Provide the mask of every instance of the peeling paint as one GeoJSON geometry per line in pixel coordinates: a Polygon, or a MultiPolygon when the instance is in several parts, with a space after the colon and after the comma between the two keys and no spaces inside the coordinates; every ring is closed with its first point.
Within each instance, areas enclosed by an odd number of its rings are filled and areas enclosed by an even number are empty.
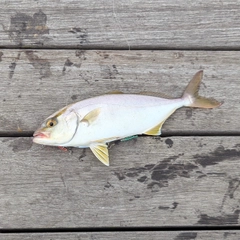
{"type": "Polygon", "coordinates": [[[229,196],[230,199],[233,199],[234,198],[234,194],[235,192],[238,188],[240,184],[240,180],[238,179],[231,179],[231,181],[229,183],[228,189],[226,195],[229,196]]]}
{"type": "Polygon", "coordinates": [[[2,60],[3,52],[0,52],[0,63],[2,60]]]}
{"type": "Polygon", "coordinates": [[[52,75],[50,68],[50,64],[48,60],[44,59],[42,59],[35,54],[34,51],[25,51],[25,53],[30,63],[34,68],[38,70],[41,77],[40,78],[40,79],[50,77],[48,76],[52,75]]]}
{"type": "Polygon", "coordinates": [[[13,58],[12,62],[9,66],[9,70],[10,68],[9,73],[9,78],[12,79],[14,74],[15,69],[17,65],[17,61],[20,59],[21,53],[20,51],[17,56],[18,57],[13,58]]]}
{"type": "Polygon", "coordinates": [[[64,64],[62,71],[63,76],[64,75],[67,68],[68,67],[72,67],[73,66],[79,68],[81,67],[81,63],[77,64],[75,64],[71,61],[68,59],[67,59],[64,64]]]}
{"type": "Polygon", "coordinates": [[[36,44],[40,44],[42,45],[44,41],[45,40],[40,38],[45,34],[49,34],[49,30],[46,24],[47,24],[47,17],[45,13],[40,10],[39,11],[33,14],[33,16],[28,15],[24,13],[18,13],[13,16],[11,16],[10,23],[10,27],[7,31],[6,29],[4,30],[9,32],[9,38],[15,42],[20,45],[22,45],[24,40],[28,39],[33,40],[36,44]]]}
{"type": "Polygon", "coordinates": [[[73,100],[75,100],[80,96],[76,94],[74,95],[72,95],[71,98],[73,100]]]}
{"type": "Polygon", "coordinates": [[[116,75],[120,74],[119,73],[117,69],[116,65],[110,65],[112,66],[106,65],[100,65],[101,73],[103,79],[116,79],[116,75]]]}
{"type": "Polygon", "coordinates": [[[79,41],[80,45],[84,45],[82,44],[90,42],[88,40],[88,30],[85,28],[73,27],[75,28],[71,28],[68,32],[73,33],[71,34],[75,34],[76,38],[80,40],[79,41]]]}
{"type": "Polygon", "coordinates": [[[190,178],[190,172],[191,172],[198,169],[198,166],[189,162],[184,164],[180,163],[175,163],[176,159],[183,155],[184,154],[180,154],[178,155],[167,158],[156,164],[151,164],[145,165],[142,167],[125,169],[121,172],[115,172],[115,175],[119,178],[117,179],[121,180],[129,178],[136,178],[136,179],[139,183],[146,184],[146,185],[148,189],[152,189],[152,191],[157,191],[157,188],[167,187],[168,185],[168,181],[174,179],[178,177],[190,178]]]}
{"type": "Polygon", "coordinates": [[[33,143],[32,144],[32,140],[29,138],[17,138],[13,140],[9,145],[10,149],[11,147],[13,152],[18,152],[25,151],[25,152],[31,148],[33,143]]]}
{"type": "Polygon", "coordinates": [[[193,110],[191,109],[192,108],[188,109],[185,111],[186,119],[190,119],[191,118],[193,114],[193,110]]]}
{"type": "Polygon", "coordinates": [[[207,225],[229,225],[238,224],[239,218],[239,216],[240,210],[236,210],[231,214],[225,214],[218,216],[213,216],[213,217],[206,214],[201,214],[199,217],[198,224],[207,225]]]}
{"type": "Polygon", "coordinates": [[[9,77],[11,80],[14,74],[14,71],[16,67],[17,63],[16,62],[12,62],[9,66],[10,71],[9,72],[9,77]]]}
{"type": "Polygon", "coordinates": [[[85,50],[77,50],[76,49],[75,56],[80,58],[82,60],[86,60],[87,59],[85,55],[85,50]]]}
{"type": "Polygon", "coordinates": [[[165,140],[165,142],[168,146],[168,148],[171,148],[173,145],[173,141],[169,138],[165,140]]]}
{"type": "Polygon", "coordinates": [[[114,173],[117,177],[120,181],[121,180],[125,179],[125,177],[123,173],[119,172],[114,172],[114,173]]]}
{"type": "Polygon", "coordinates": [[[86,157],[86,149],[84,147],[82,150],[82,153],[79,157],[79,161],[83,161],[83,158],[86,157]]]}
{"type": "Polygon", "coordinates": [[[179,233],[174,239],[175,240],[193,240],[197,238],[197,233],[195,232],[181,232],[183,233],[179,233]]]}
{"type": "Polygon", "coordinates": [[[239,160],[240,153],[240,149],[239,151],[236,149],[226,149],[222,146],[221,146],[217,148],[212,152],[211,152],[207,155],[201,155],[197,154],[192,157],[196,159],[195,161],[198,165],[199,164],[204,167],[215,165],[225,160],[229,160],[238,158],[239,160]]]}

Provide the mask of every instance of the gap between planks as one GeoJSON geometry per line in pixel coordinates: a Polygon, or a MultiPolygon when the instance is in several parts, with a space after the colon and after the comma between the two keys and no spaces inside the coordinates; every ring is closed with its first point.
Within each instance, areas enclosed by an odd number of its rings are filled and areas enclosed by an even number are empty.
{"type": "Polygon", "coordinates": [[[131,50],[127,47],[115,46],[116,47],[100,46],[89,47],[87,46],[76,47],[60,46],[48,46],[50,47],[42,46],[32,46],[34,47],[28,46],[27,48],[19,46],[13,46],[8,45],[4,46],[0,46],[0,50],[25,50],[23,51],[32,50],[49,50],[54,51],[54,50],[58,51],[65,50],[70,50],[77,51],[75,50],[94,51],[200,51],[198,52],[211,51],[216,52],[221,51],[225,52],[229,51],[233,51],[237,52],[240,51],[240,47],[233,47],[229,46],[225,47],[178,47],[163,47],[149,46],[143,47],[145,46],[139,46],[131,47],[131,50]]]}
{"type": "Polygon", "coordinates": [[[195,231],[219,231],[224,232],[222,231],[236,230],[240,230],[240,226],[238,225],[234,225],[230,226],[180,226],[170,227],[172,226],[156,227],[107,227],[85,228],[39,228],[7,229],[0,229],[0,234],[4,233],[8,234],[15,233],[54,233],[75,232],[96,232],[94,233],[101,232],[165,232],[170,231],[168,232],[184,231],[188,232],[195,231]]]}

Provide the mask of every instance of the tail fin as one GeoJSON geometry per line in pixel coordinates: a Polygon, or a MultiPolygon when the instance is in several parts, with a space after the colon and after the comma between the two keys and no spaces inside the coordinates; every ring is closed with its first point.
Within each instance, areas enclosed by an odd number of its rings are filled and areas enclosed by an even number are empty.
{"type": "Polygon", "coordinates": [[[221,103],[216,100],[212,98],[208,98],[202,97],[198,95],[198,92],[203,75],[203,70],[201,70],[197,72],[189,83],[182,97],[182,99],[184,99],[186,103],[184,106],[194,107],[203,108],[215,108],[221,105],[221,103]]]}

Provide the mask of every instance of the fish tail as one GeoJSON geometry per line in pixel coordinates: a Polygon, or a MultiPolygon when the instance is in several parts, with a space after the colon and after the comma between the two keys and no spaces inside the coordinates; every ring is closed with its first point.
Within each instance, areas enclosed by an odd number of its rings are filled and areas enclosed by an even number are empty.
{"type": "Polygon", "coordinates": [[[189,83],[185,90],[183,95],[182,98],[185,101],[184,106],[194,107],[201,108],[215,108],[221,105],[223,103],[221,103],[216,100],[212,98],[206,98],[198,95],[198,92],[203,75],[203,70],[201,70],[197,72],[189,83]]]}

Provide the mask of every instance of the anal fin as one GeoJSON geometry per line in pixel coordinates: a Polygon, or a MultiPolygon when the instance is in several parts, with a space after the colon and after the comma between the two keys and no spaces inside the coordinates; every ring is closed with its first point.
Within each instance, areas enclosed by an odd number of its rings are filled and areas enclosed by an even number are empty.
{"type": "Polygon", "coordinates": [[[157,125],[150,129],[144,132],[143,134],[150,135],[160,135],[161,134],[161,130],[163,123],[164,125],[165,120],[163,121],[157,125]]]}
{"type": "Polygon", "coordinates": [[[144,132],[143,133],[143,134],[150,135],[161,135],[161,130],[162,126],[164,123],[172,113],[174,113],[176,109],[173,109],[167,116],[165,119],[155,126],[149,129],[144,132]]]}
{"type": "Polygon", "coordinates": [[[104,143],[94,143],[90,145],[90,148],[95,156],[101,161],[104,165],[109,166],[109,157],[107,145],[104,143]]]}

